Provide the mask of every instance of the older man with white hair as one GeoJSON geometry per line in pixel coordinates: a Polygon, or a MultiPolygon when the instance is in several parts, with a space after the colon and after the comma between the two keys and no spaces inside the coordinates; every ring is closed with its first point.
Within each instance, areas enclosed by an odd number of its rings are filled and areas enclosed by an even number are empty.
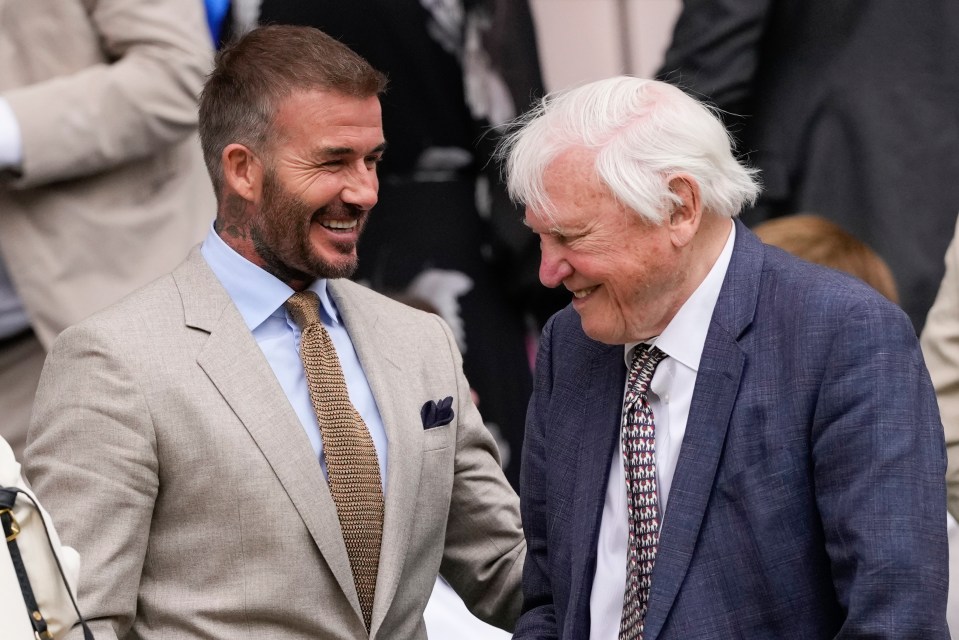
{"type": "Polygon", "coordinates": [[[504,143],[511,194],[526,206],[526,223],[542,240],[541,280],[548,286],[565,286],[573,295],[572,305],[552,318],[543,332],[528,420],[521,481],[523,518],[529,553],[524,574],[524,609],[514,637],[539,639],[948,638],[945,617],[947,579],[943,432],[933,391],[912,325],[901,310],[855,278],[798,260],[761,242],[734,217],[759,191],[754,172],[735,160],[729,135],[711,110],[674,87],[654,81],[619,76],[551,96],[504,143]]]}

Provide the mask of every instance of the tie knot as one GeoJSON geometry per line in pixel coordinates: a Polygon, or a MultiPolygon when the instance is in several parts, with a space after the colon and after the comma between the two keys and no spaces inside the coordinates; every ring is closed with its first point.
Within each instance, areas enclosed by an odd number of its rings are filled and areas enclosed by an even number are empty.
{"type": "Polygon", "coordinates": [[[655,346],[644,344],[640,344],[635,348],[629,374],[629,387],[637,389],[638,393],[645,394],[658,364],[666,357],[665,353],[655,346]]]}
{"type": "Polygon", "coordinates": [[[319,306],[319,297],[315,292],[307,290],[306,291],[296,292],[286,301],[285,306],[298,326],[303,330],[312,325],[320,323],[319,306]]]}

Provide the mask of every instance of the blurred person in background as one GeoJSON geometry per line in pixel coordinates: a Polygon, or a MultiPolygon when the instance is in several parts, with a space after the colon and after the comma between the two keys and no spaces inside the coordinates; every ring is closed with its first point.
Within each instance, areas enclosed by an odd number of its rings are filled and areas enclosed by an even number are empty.
{"type": "Polygon", "coordinates": [[[763,194],[755,209],[744,211],[743,220],[750,226],[767,219],[800,211],[813,211],[835,222],[878,252],[891,268],[900,289],[902,305],[919,333],[943,275],[942,260],[959,204],[959,108],[959,1],[928,0],[920,6],[897,0],[685,0],[659,76],[718,106],[749,161],[762,170],[763,194]]]}
{"type": "Polygon", "coordinates": [[[59,332],[174,267],[203,236],[215,204],[196,137],[197,96],[213,56],[201,3],[196,0],[0,0],[0,417],[0,430],[18,456],[22,454],[31,407],[45,354],[59,332]]]}
{"type": "Polygon", "coordinates": [[[815,214],[796,214],[763,222],[753,228],[754,233],[765,243],[778,247],[804,260],[853,275],[871,286],[892,302],[899,304],[899,294],[891,271],[885,261],[867,245],[835,223],[815,214]]]}

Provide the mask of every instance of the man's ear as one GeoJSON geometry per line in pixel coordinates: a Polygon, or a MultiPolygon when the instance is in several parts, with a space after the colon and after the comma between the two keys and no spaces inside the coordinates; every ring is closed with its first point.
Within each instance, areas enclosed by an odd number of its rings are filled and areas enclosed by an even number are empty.
{"type": "Polygon", "coordinates": [[[224,185],[229,193],[230,190],[249,202],[258,202],[261,193],[263,177],[263,165],[254,152],[244,145],[237,143],[231,143],[224,148],[221,157],[221,164],[223,171],[224,185]]]}
{"type": "Polygon", "coordinates": [[[702,204],[699,186],[695,179],[687,174],[674,174],[667,179],[670,191],[680,199],[671,212],[667,223],[674,246],[679,247],[686,246],[695,237],[702,219],[702,204]]]}

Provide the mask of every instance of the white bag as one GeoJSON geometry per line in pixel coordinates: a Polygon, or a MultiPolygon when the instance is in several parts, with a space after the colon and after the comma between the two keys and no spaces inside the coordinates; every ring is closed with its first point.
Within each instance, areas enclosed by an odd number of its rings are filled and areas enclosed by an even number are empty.
{"type": "MultiPolygon", "coordinates": [[[[40,505],[21,477],[20,468],[9,445],[0,436],[0,488],[15,488],[24,492],[17,494],[11,513],[19,528],[15,541],[23,562],[38,608],[46,622],[49,634],[43,634],[43,639],[61,638],[80,620],[72,593],[75,593],[79,570],[79,556],[75,550],[61,544],[48,513],[40,505]],[[60,562],[59,568],[51,547],[55,549],[60,562]],[[44,521],[48,524],[45,532],[44,521]]],[[[34,640],[38,637],[34,630],[12,559],[8,541],[0,541],[0,616],[3,640],[34,640]]]]}

